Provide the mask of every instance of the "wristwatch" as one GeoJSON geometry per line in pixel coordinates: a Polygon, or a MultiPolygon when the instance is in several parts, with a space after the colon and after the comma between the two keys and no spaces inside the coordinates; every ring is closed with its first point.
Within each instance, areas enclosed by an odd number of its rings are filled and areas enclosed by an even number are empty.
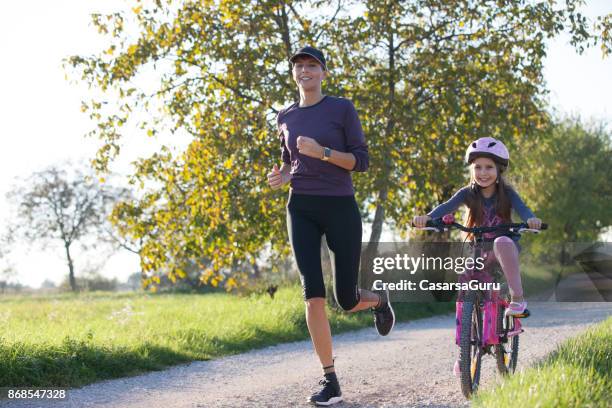
{"type": "Polygon", "coordinates": [[[323,155],[320,160],[327,161],[330,159],[331,155],[332,149],[328,148],[329,147],[325,147],[324,146],[323,155]]]}

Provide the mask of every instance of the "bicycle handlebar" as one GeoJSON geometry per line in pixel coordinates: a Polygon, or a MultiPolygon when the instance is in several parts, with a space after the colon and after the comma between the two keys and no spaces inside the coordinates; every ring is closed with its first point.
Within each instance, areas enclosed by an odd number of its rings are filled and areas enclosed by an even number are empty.
{"type": "MultiPolygon", "coordinates": [[[[438,231],[441,232],[454,228],[468,233],[479,234],[503,230],[507,230],[518,233],[525,232],[529,232],[538,233],[542,230],[546,230],[548,228],[548,224],[542,223],[540,229],[531,229],[527,223],[516,223],[500,224],[495,226],[479,227],[466,227],[456,222],[445,223],[441,217],[436,219],[427,221],[426,227],[418,229],[438,231]]],[[[413,228],[414,224],[412,224],[413,228]]]]}

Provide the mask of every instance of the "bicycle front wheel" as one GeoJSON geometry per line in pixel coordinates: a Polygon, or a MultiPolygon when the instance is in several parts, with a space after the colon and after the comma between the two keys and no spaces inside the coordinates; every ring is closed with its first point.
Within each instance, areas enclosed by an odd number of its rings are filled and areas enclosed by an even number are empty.
{"type": "Polygon", "coordinates": [[[477,292],[468,291],[464,297],[461,321],[460,354],[461,388],[463,395],[468,399],[477,389],[479,384],[481,368],[482,352],[483,315],[480,303],[480,297],[477,292]]]}

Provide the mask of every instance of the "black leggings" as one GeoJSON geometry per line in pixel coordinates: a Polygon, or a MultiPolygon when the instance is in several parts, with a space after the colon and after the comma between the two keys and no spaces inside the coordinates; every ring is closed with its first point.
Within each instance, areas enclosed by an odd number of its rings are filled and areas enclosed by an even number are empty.
{"type": "Polygon", "coordinates": [[[354,196],[328,196],[297,194],[291,192],[287,206],[287,223],[289,236],[293,251],[301,277],[304,299],[318,297],[325,298],[325,290],[321,261],[321,236],[325,234],[330,253],[332,267],[334,279],[334,294],[338,303],[342,309],[349,310],[355,307],[359,302],[359,294],[357,286],[360,258],[362,231],[361,216],[354,196]]]}

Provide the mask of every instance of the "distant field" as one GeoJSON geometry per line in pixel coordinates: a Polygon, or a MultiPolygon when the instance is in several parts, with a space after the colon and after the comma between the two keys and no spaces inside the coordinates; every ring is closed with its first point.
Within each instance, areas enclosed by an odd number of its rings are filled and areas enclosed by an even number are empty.
{"type": "MultiPolygon", "coordinates": [[[[118,294],[112,293],[70,294],[42,297],[0,297],[0,387],[15,386],[79,386],[99,380],[130,375],[193,360],[204,360],[279,343],[308,338],[300,287],[280,288],[273,300],[267,295],[240,297],[224,294],[118,294]]],[[[398,320],[409,320],[454,310],[454,303],[421,304],[405,303],[395,307],[398,320]]],[[[333,333],[372,326],[372,315],[368,312],[350,314],[331,310],[330,318],[333,333]]]]}

